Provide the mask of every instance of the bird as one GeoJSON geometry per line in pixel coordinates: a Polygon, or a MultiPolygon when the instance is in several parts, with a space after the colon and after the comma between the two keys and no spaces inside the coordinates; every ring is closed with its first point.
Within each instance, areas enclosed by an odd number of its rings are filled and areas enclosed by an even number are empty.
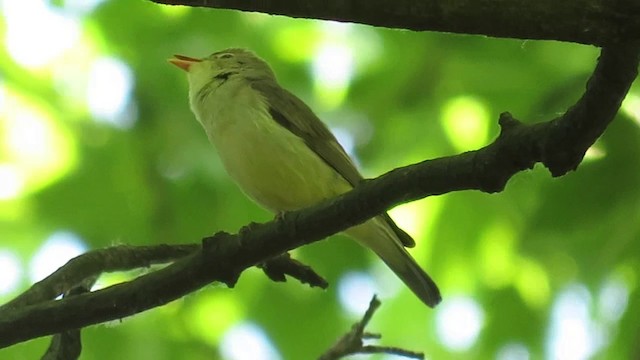
{"type": "MultiPolygon", "coordinates": [[[[190,108],[216,150],[226,171],[244,193],[260,206],[277,215],[307,207],[350,191],[364,179],[350,157],[331,132],[307,104],[279,84],[270,65],[248,49],[231,48],[215,52],[206,58],[194,58],[176,54],[169,62],[187,72],[190,108]]],[[[383,261],[427,307],[435,307],[441,300],[440,290],[430,276],[418,265],[404,247],[415,247],[415,241],[394,223],[388,214],[384,213],[360,224],[345,230],[346,234],[379,256],[383,261]]]]}

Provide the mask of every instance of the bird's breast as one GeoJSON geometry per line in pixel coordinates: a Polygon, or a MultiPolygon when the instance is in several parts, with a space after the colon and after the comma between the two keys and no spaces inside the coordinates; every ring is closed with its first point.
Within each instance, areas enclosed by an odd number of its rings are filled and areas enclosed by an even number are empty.
{"type": "Polygon", "coordinates": [[[348,182],[306,145],[305,141],[278,124],[271,116],[263,98],[251,89],[238,92],[234,98],[220,102],[212,109],[202,111],[201,114],[210,114],[200,119],[226,170],[244,192],[259,204],[273,212],[289,211],[308,206],[352,189],[348,182]]]}

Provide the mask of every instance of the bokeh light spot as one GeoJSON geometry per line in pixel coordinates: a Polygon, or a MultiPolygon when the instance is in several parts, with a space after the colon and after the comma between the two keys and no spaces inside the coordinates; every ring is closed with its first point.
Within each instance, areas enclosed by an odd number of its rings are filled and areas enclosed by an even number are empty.
{"type": "Polygon", "coordinates": [[[528,360],[530,357],[530,353],[526,346],[520,343],[509,343],[502,346],[498,351],[496,356],[496,360],[528,360]]]}
{"type": "Polygon", "coordinates": [[[602,159],[606,157],[606,150],[600,145],[602,144],[595,144],[590,147],[587,150],[584,157],[584,162],[591,162],[593,161],[602,159]]]}
{"type": "Polygon", "coordinates": [[[493,288],[500,288],[509,285],[513,278],[515,263],[515,235],[512,229],[505,223],[496,223],[487,228],[479,241],[479,254],[481,274],[486,284],[493,288]]]}
{"type": "Polygon", "coordinates": [[[131,127],[135,120],[135,116],[127,111],[133,84],[133,76],[128,66],[120,60],[112,58],[100,58],[95,61],[91,67],[87,88],[87,101],[89,110],[91,114],[96,120],[108,123],[118,128],[126,129],[131,127]]]}
{"type": "Polygon", "coordinates": [[[357,316],[361,316],[367,309],[371,299],[376,292],[376,288],[373,279],[369,274],[361,272],[349,272],[342,277],[339,281],[338,288],[338,292],[340,303],[345,310],[351,314],[357,316]]]}
{"type": "Polygon", "coordinates": [[[52,118],[51,114],[42,107],[8,88],[4,111],[0,110],[0,151],[4,153],[8,168],[5,168],[5,172],[11,172],[15,182],[23,178],[23,184],[13,183],[19,187],[14,187],[11,196],[16,197],[21,196],[25,192],[32,192],[49,184],[65,174],[76,164],[77,158],[74,138],[66,128],[52,118]]]}
{"type": "Polygon", "coordinates": [[[471,96],[459,96],[448,101],[444,106],[442,112],[442,124],[449,139],[457,151],[466,151],[476,149],[486,144],[488,140],[489,122],[489,112],[485,104],[481,101],[471,96]]]}
{"type": "Polygon", "coordinates": [[[628,116],[640,127],[640,95],[633,93],[629,93],[626,97],[622,103],[621,108],[622,112],[624,112],[628,116]]]}
{"type": "Polygon", "coordinates": [[[600,290],[598,300],[598,306],[600,314],[607,323],[613,323],[618,321],[624,313],[627,307],[629,299],[629,290],[626,284],[619,277],[611,276],[605,281],[600,290]]]}
{"type": "Polygon", "coordinates": [[[259,327],[250,323],[242,323],[233,327],[224,335],[220,345],[220,350],[225,360],[279,360],[281,357],[263,330],[259,327]]]}
{"type": "Polygon", "coordinates": [[[349,47],[336,44],[325,44],[319,48],[313,63],[313,73],[320,86],[331,88],[341,88],[347,86],[353,74],[353,55],[349,47]]]}
{"type": "Polygon", "coordinates": [[[326,108],[334,108],[340,105],[344,101],[354,70],[354,63],[352,50],[348,46],[337,43],[331,43],[327,42],[319,47],[313,61],[313,75],[315,82],[315,87],[317,98],[326,108]]]}
{"type": "MultiPolygon", "coordinates": [[[[91,12],[106,0],[64,0],[64,9],[78,15],[83,15],[87,14],[91,12]]],[[[173,7],[167,7],[170,8],[175,8],[173,7]]]]}
{"type": "Polygon", "coordinates": [[[393,208],[388,212],[397,225],[415,238],[422,239],[425,223],[423,220],[425,217],[425,202],[412,202],[393,208]]]}
{"type": "Polygon", "coordinates": [[[7,29],[5,34],[6,48],[12,58],[21,65],[28,68],[39,68],[48,64],[60,56],[66,51],[74,46],[80,37],[80,25],[78,20],[54,8],[47,1],[37,0],[22,0],[18,1],[2,1],[2,12],[6,20],[7,29]]]}
{"type": "Polygon", "coordinates": [[[344,148],[347,153],[352,159],[356,159],[355,148],[355,141],[353,136],[347,129],[339,127],[331,127],[331,131],[334,135],[338,141],[340,145],[344,148]]]}
{"type": "Polygon", "coordinates": [[[233,294],[222,291],[208,291],[200,293],[193,303],[190,304],[188,315],[189,323],[192,327],[192,332],[213,346],[218,344],[222,335],[234,324],[239,321],[244,312],[240,307],[241,304],[233,294]]]}
{"type": "Polygon", "coordinates": [[[602,344],[603,340],[597,328],[590,318],[590,310],[591,298],[589,293],[585,287],[581,285],[574,285],[561,292],[552,305],[550,327],[547,336],[546,346],[547,348],[547,358],[553,359],[580,360],[589,358],[602,344]]]}
{"type": "Polygon", "coordinates": [[[5,102],[6,94],[6,88],[0,77],[0,113],[2,113],[4,109],[6,101],[5,102]]]}
{"type": "Polygon", "coordinates": [[[517,260],[518,266],[518,271],[515,282],[516,288],[524,301],[531,307],[536,308],[541,308],[548,302],[551,290],[550,289],[548,276],[544,269],[537,263],[531,260],[524,258],[520,258],[517,260]]]}
{"type": "Polygon", "coordinates": [[[0,164],[0,200],[5,200],[14,198],[18,197],[21,193],[24,187],[24,179],[21,172],[17,168],[11,164],[0,164]]]}
{"type": "Polygon", "coordinates": [[[290,62],[299,62],[304,61],[313,56],[314,50],[317,43],[320,32],[315,24],[300,24],[300,26],[293,27],[291,26],[281,26],[274,30],[274,35],[270,37],[274,51],[283,59],[290,62]]]}
{"type": "Polygon", "coordinates": [[[83,241],[79,237],[73,233],[64,231],[60,231],[52,234],[38,250],[33,257],[29,266],[30,278],[33,283],[41,280],[55,271],[71,259],[85,252],[87,248],[83,241]]]}
{"type": "Polygon", "coordinates": [[[7,250],[0,250],[0,295],[8,294],[16,289],[20,281],[22,274],[22,268],[18,257],[14,253],[7,250]]]}
{"type": "Polygon", "coordinates": [[[467,297],[458,297],[446,300],[437,308],[436,321],[437,334],[442,343],[449,349],[457,351],[463,351],[469,349],[475,342],[484,324],[484,313],[479,304],[472,299],[467,297]]]}

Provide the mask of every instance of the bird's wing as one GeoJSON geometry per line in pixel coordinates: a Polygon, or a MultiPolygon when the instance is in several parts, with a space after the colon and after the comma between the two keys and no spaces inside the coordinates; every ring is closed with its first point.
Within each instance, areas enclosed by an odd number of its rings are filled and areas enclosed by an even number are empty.
{"type": "MultiPolygon", "coordinates": [[[[359,172],[351,159],[327,127],[313,112],[305,103],[293,94],[279,86],[275,82],[256,79],[249,79],[252,88],[257,91],[264,97],[269,108],[269,112],[276,122],[304,140],[306,144],[330,166],[354,187],[364,179],[359,172]]],[[[398,227],[385,212],[382,216],[400,240],[405,247],[415,247],[415,241],[408,234],[398,227]]]]}
{"type": "Polygon", "coordinates": [[[254,81],[251,86],[261,93],[269,107],[270,114],[279,124],[304,140],[307,145],[350,183],[354,187],[363,179],[350,158],[339,144],[334,136],[325,125],[304,102],[291,93],[270,81],[254,81]]]}

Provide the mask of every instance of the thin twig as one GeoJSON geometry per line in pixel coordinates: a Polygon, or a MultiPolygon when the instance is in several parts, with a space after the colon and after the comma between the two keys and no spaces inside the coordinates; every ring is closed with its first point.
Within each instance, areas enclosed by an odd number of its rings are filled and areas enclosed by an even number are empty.
{"type": "Polygon", "coordinates": [[[258,265],[263,271],[272,281],[281,282],[286,281],[286,275],[294,278],[300,281],[301,283],[310,285],[312,287],[319,287],[325,290],[328,286],[328,282],[310,267],[292,258],[289,253],[285,253],[274,258],[268,260],[263,263],[258,265]]]}
{"type": "Polygon", "coordinates": [[[369,306],[362,319],[353,325],[350,331],[341,337],[334,345],[318,358],[318,360],[336,360],[351,355],[365,353],[371,354],[376,353],[381,353],[400,356],[415,359],[424,359],[425,354],[395,347],[390,347],[369,345],[365,345],[364,341],[372,338],[376,339],[380,339],[382,335],[376,334],[365,333],[364,329],[367,325],[381,304],[375,295],[370,302],[369,306]]]}

